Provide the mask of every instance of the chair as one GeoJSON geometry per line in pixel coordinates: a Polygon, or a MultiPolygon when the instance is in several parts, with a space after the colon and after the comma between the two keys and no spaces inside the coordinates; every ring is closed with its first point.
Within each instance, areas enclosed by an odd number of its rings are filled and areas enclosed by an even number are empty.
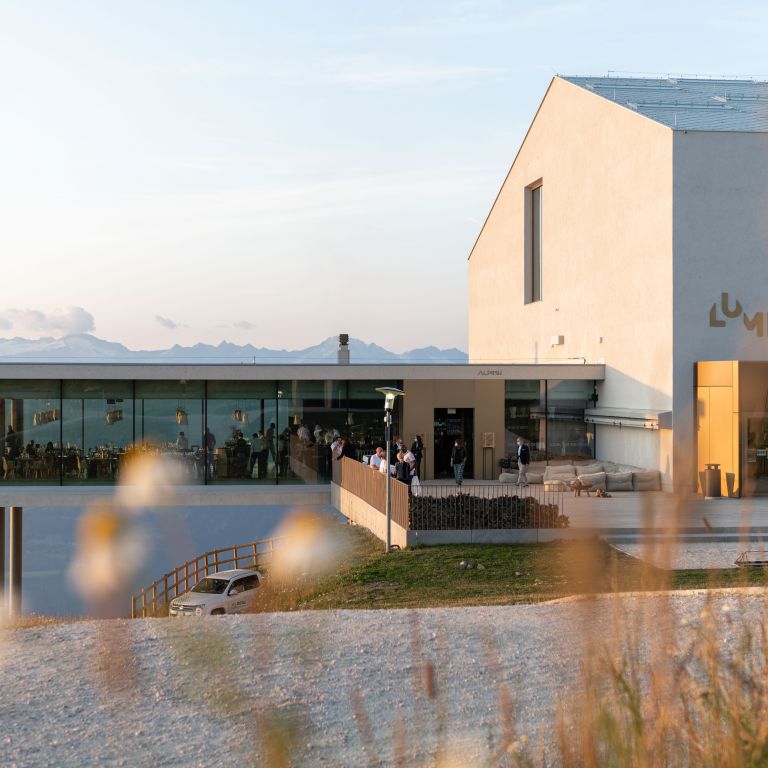
{"type": "Polygon", "coordinates": [[[2,460],[3,472],[3,480],[12,479],[16,479],[16,470],[15,463],[9,462],[7,457],[3,456],[2,460]]]}

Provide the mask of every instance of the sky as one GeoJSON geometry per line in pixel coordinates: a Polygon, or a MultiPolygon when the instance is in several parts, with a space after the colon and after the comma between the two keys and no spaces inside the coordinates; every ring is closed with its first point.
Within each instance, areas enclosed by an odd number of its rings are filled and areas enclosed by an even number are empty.
{"type": "Polygon", "coordinates": [[[418,2],[203,0],[0,0],[0,336],[34,338],[86,332],[139,349],[226,341],[278,348],[303,348],[340,332],[398,351],[429,345],[467,349],[467,256],[553,74],[664,73],[767,77],[768,8],[759,2],[563,2],[506,0],[418,2]]]}

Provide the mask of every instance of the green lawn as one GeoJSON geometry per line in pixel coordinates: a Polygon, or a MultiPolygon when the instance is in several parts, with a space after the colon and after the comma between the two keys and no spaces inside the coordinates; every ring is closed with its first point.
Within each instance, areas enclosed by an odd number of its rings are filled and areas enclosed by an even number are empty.
{"type": "Polygon", "coordinates": [[[264,610],[351,608],[397,608],[532,603],[570,595],[617,591],[636,591],[766,585],[766,572],[760,569],[664,571],[618,552],[601,541],[508,545],[449,545],[408,549],[385,554],[382,543],[364,529],[352,526],[340,526],[340,535],[345,541],[345,556],[339,561],[336,573],[315,583],[305,582],[294,590],[281,589],[278,600],[274,594],[264,610]],[[465,570],[459,567],[461,560],[474,566],[465,570]]]}

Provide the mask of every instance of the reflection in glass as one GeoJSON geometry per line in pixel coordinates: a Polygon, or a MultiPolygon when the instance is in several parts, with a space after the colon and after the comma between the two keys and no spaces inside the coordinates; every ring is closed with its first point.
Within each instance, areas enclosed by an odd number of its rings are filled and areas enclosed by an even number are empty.
{"type": "Polygon", "coordinates": [[[531,461],[538,461],[546,459],[546,429],[545,382],[538,380],[505,381],[505,453],[509,456],[517,456],[516,440],[519,435],[528,443],[531,454],[531,461]]]}
{"type": "Polygon", "coordinates": [[[333,443],[339,437],[347,437],[347,382],[330,380],[308,381],[281,381],[278,386],[278,414],[276,442],[280,483],[325,483],[330,481],[333,456],[333,443]]]}
{"type": "Polygon", "coordinates": [[[548,380],[547,385],[547,451],[550,459],[575,460],[594,457],[594,436],[590,426],[584,422],[584,413],[595,384],[591,381],[567,380],[548,380]]]}
{"type": "Polygon", "coordinates": [[[0,476],[3,480],[12,482],[59,483],[59,459],[61,440],[61,419],[59,381],[8,380],[0,382],[0,429],[3,436],[2,469],[0,476]]]}
{"type": "Polygon", "coordinates": [[[204,442],[208,449],[208,481],[250,482],[276,483],[276,452],[275,448],[276,412],[275,384],[271,381],[240,382],[236,381],[210,381],[207,388],[207,433],[204,442]]]}
{"type": "Polygon", "coordinates": [[[117,481],[126,452],[134,442],[134,415],[133,386],[130,381],[73,381],[62,382],[62,478],[65,483],[90,482],[109,483],[117,481]]]}
{"type": "Polygon", "coordinates": [[[136,381],[136,434],[137,450],[146,452],[167,454],[177,462],[180,476],[186,483],[203,483],[205,479],[206,453],[204,446],[204,386],[202,382],[136,381]]]}

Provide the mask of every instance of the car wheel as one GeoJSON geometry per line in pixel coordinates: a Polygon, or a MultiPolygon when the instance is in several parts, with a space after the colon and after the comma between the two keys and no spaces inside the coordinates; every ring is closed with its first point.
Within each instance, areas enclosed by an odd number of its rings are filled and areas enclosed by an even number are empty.
{"type": "Polygon", "coordinates": [[[215,616],[225,615],[226,612],[224,608],[218,608],[213,610],[212,610],[210,615],[215,616]]]}

